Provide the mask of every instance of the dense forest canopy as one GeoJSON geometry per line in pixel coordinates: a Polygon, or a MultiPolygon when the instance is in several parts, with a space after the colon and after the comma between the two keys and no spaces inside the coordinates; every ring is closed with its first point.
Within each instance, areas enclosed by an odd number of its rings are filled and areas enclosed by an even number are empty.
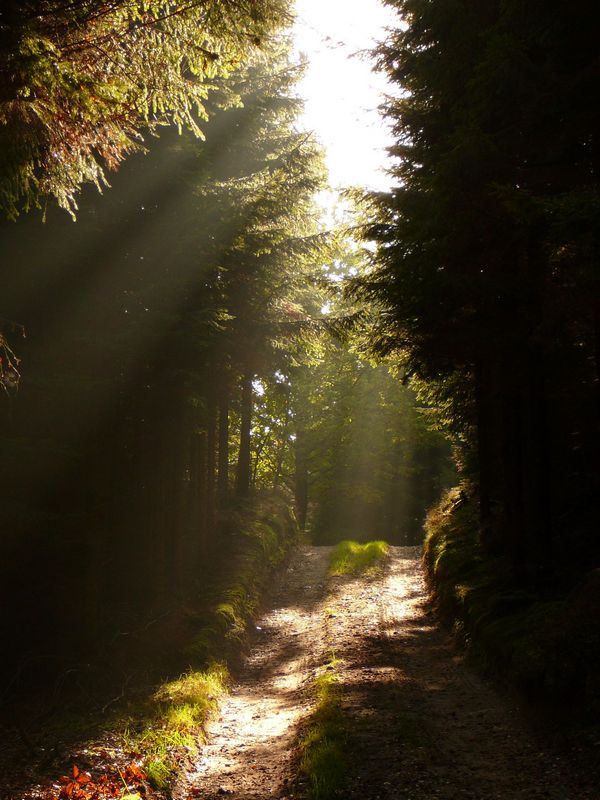
{"type": "MultiPolygon", "coordinates": [[[[298,123],[302,103],[295,89],[303,67],[290,53],[290,7],[277,0],[140,1],[44,0],[4,5],[0,19],[0,200],[2,236],[0,350],[2,459],[0,469],[2,591],[13,612],[3,616],[0,635],[14,644],[3,665],[12,686],[61,667],[161,610],[187,607],[240,546],[244,516],[277,499],[317,543],[380,537],[397,544],[421,543],[426,512],[458,476],[460,484],[427,524],[450,527],[469,576],[486,563],[505,605],[534,606],[538,598],[565,598],[582,586],[597,586],[600,311],[599,273],[598,112],[593,102],[600,76],[589,1],[575,14],[560,3],[486,0],[475,5],[456,0],[387,0],[398,21],[372,57],[394,86],[383,112],[394,133],[390,191],[351,191],[353,220],[327,228],[315,197],[328,181],[317,137],[298,123]],[[106,171],[120,166],[105,194],[106,171]]],[[[432,582],[444,580],[444,547],[431,568],[432,582]]]]}
{"type": "MultiPolygon", "coordinates": [[[[36,171],[35,195],[47,208],[3,223],[2,314],[20,326],[3,325],[6,344],[19,352],[21,383],[17,393],[6,378],[2,404],[3,453],[0,486],[5,522],[2,538],[3,590],[15,613],[4,618],[4,634],[15,639],[14,655],[3,667],[23,681],[96,647],[145,618],[194,599],[206,581],[237,547],[235,514],[275,489],[296,507],[297,520],[323,542],[351,534],[362,539],[384,534],[396,541],[419,541],[426,508],[452,478],[442,437],[428,433],[411,391],[361,354],[358,311],[340,292],[343,276],[359,271],[364,258],[345,230],[326,230],[314,195],[327,184],[322,154],[313,134],[296,123],[301,105],[294,88],[303,67],[290,57],[290,38],[272,34],[211,75],[211,93],[203,99],[202,137],[166,128],[123,164],[104,195],[84,186],[75,223],[60,207],[89,175],[79,172],[65,195],[48,184],[51,172],[36,171]]],[[[163,114],[134,122],[152,128],[183,111],[165,106],[163,114]]],[[[22,143],[7,117],[1,134],[22,143]]],[[[57,26],[58,12],[31,21],[57,26]]],[[[216,27],[228,21],[215,5],[216,27]]],[[[89,142],[94,163],[101,150],[89,142]]],[[[114,14],[132,13],[125,3],[114,14]]],[[[173,25],[193,24],[176,16],[173,25]]],[[[6,165],[22,168],[11,155],[6,165]]],[[[242,28],[236,46],[249,36],[242,28]]],[[[139,50],[139,68],[148,55],[139,50]]],[[[148,36],[160,35],[150,24],[148,36]]]]}
{"type": "Polygon", "coordinates": [[[379,66],[402,91],[388,102],[385,112],[395,129],[395,189],[367,198],[364,236],[378,244],[369,273],[355,282],[355,296],[382,304],[371,335],[374,352],[395,355],[438,407],[446,429],[461,441],[463,471],[479,501],[482,538],[490,552],[505,552],[522,582],[551,581],[570,569],[562,554],[567,538],[580,566],[598,558],[597,537],[591,533],[598,497],[599,288],[598,281],[598,112],[589,102],[598,84],[597,48],[582,6],[577,14],[557,3],[483,2],[466,10],[464,2],[391,1],[403,22],[378,50],[379,66]]]}
{"type": "Polygon", "coordinates": [[[56,198],[61,206],[72,211],[76,208],[75,196],[84,182],[106,185],[106,169],[115,169],[127,154],[142,148],[145,133],[171,123],[200,135],[208,96],[216,80],[227,75],[289,17],[284,4],[276,0],[212,0],[208,2],[75,0],[35,0],[23,3],[6,0],[0,20],[0,207],[11,216],[40,204],[46,196],[56,198]]]}

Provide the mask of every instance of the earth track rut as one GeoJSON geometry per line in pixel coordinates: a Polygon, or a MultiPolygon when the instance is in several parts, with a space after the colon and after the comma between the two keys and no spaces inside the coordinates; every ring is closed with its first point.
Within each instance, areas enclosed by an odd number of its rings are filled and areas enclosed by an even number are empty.
{"type": "Polygon", "coordinates": [[[228,795],[233,800],[287,800],[303,791],[294,774],[299,727],[312,708],[311,683],[320,668],[333,654],[342,689],[343,707],[349,723],[350,782],[340,797],[349,800],[600,800],[600,793],[586,775],[577,773],[564,755],[552,752],[528,729],[518,708],[466,666],[450,635],[440,629],[428,611],[418,548],[391,547],[388,563],[378,576],[325,579],[330,548],[302,547],[273,592],[268,612],[256,623],[256,641],[229,698],[209,730],[209,741],[195,767],[175,793],[176,800],[216,800],[228,795]]]}

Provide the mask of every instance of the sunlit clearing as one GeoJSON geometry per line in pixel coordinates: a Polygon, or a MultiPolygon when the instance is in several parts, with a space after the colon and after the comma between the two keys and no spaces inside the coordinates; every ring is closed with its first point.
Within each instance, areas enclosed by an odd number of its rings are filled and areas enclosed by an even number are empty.
{"type": "Polygon", "coordinates": [[[354,541],[346,540],[337,544],[330,557],[329,574],[339,576],[349,574],[357,574],[370,571],[379,566],[389,551],[389,547],[385,541],[374,541],[363,544],[354,541]]]}

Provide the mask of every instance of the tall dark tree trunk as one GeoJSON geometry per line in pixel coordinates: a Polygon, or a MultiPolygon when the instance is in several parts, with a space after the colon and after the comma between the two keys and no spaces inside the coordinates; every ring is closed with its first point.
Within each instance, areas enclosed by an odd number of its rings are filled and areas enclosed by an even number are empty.
{"type": "Polygon", "coordinates": [[[216,462],[217,417],[217,407],[215,398],[212,394],[209,399],[208,410],[206,448],[206,512],[205,516],[207,537],[211,537],[214,531],[216,498],[215,495],[216,462]]]}
{"type": "Polygon", "coordinates": [[[240,442],[237,465],[236,478],[236,495],[239,497],[245,497],[249,493],[251,477],[251,430],[253,399],[252,381],[253,375],[247,372],[242,379],[241,390],[240,442]]]}
{"type": "Polygon", "coordinates": [[[500,436],[501,447],[499,457],[502,470],[501,490],[499,496],[502,514],[501,521],[504,543],[504,551],[511,561],[515,575],[521,574],[524,561],[524,536],[523,523],[524,519],[522,485],[523,463],[523,398],[521,356],[519,352],[515,352],[504,370],[500,436]]]}
{"type": "Polygon", "coordinates": [[[192,518],[193,537],[199,547],[195,550],[201,552],[205,549],[207,536],[207,514],[208,496],[207,473],[206,465],[207,461],[207,433],[203,431],[192,435],[192,457],[191,466],[192,518]]]}
{"type": "Polygon", "coordinates": [[[305,431],[303,426],[300,422],[297,427],[294,452],[295,458],[295,502],[298,524],[301,530],[304,530],[306,525],[308,505],[308,469],[305,436],[305,431]]]}
{"type": "Polygon", "coordinates": [[[224,384],[221,388],[219,393],[218,404],[219,426],[218,424],[218,454],[217,477],[217,503],[220,511],[226,506],[229,492],[229,384],[224,384]]]}
{"type": "Polygon", "coordinates": [[[499,483],[498,472],[502,470],[502,463],[499,442],[498,420],[500,415],[498,405],[500,401],[495,380],[495,375],[498,369],[497,360],[498,354],[488,350],[481,354],[475,368],[475,390],[479,492],[481,542],[489,552],[498,551],[502,546],[501,521],[499,516],[498,499],[499,483]]]}
{"type": "Polygon", "coordinates": [[[551,485],[552,471],[550,467],[552,431],[549,424],[546,376],[551,370],[547,369],[544,335],[544,302],[547,265],[542,250],[539,233],[534,230],[524,259],[527,291],[522,312],[523,346],[521,352],[522,374],[522,421],[523,459],[521,481],[523,501],[523,557],[527,578],[534,582],[548,580],[551,567],[553,546],[549,512],[553,499],[553,489],[559,489],[551,485]]]}

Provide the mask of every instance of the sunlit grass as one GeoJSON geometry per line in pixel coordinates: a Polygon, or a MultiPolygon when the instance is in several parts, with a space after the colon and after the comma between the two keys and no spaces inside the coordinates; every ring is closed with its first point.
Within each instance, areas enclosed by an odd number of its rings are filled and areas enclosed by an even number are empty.
{"type": "Polygon", "coordinates": [[[389,552],[389,545],[385,542],[380,540],[361,544],[355,541],[345,540],[336,545],[330,557],[329,568],[329,575],[338,576],[363,573],[371,571],[381,564],[389,552]]]}
{"type": "Polygon", "coordinates": [[[126,737],[128,749],[140,750],[144,760],[144,769],[149,781],[155,788],[163,790],[169,786],[175,769],[175,754],[181,747],[194,752],[205,737],[205,724],[217,712],[219,699],[227,692],[228,676],[227,668],[222,664],[214,663],[204,671],[190,672],[173,681],[163,684],[153,696],[150,711],[146,716],[146,722],[143,729],[126,737]]]}
{"type": "Polygon", "coordinates": [[[337,794],[346,785],[348,778],[348,765],[345,753],[347,736],[347,725],[341,705],[341,694],[338,677],[329,662],[326,670],[315,679],[313,686],[317,701],[316,709],[311,716],[304,735],[300,742],[300,772],[308,779],[310,795],[314,800],[327,800],[337,794]]]}
{"type": "Polygon", "coordinates": [[[291,543],[295,540],[296,528],[287,506],[274,498],[267,504],[265,500],[257,513],[232,517],[241,534],[237,550],[209,590],[209,609],[191,617],[198,627],[186,654],[191,662],[200,666],[210,662],[208,669],[190,672],[176,680],[163,684],[153,696],[151,713],[147,715],[144,729],[135,741],[144,757],[144,767],[151,783],[158,789],[166,790],[172,782],[175,772],[176,754],[182,749],[194,752],[205,738],[205,724],[218,710],[219,699],[226,693],[229,677],[225,661],[236,658],[242,649],[247,629],[256,611],[273,569],[281,562],[291,543]]]}

